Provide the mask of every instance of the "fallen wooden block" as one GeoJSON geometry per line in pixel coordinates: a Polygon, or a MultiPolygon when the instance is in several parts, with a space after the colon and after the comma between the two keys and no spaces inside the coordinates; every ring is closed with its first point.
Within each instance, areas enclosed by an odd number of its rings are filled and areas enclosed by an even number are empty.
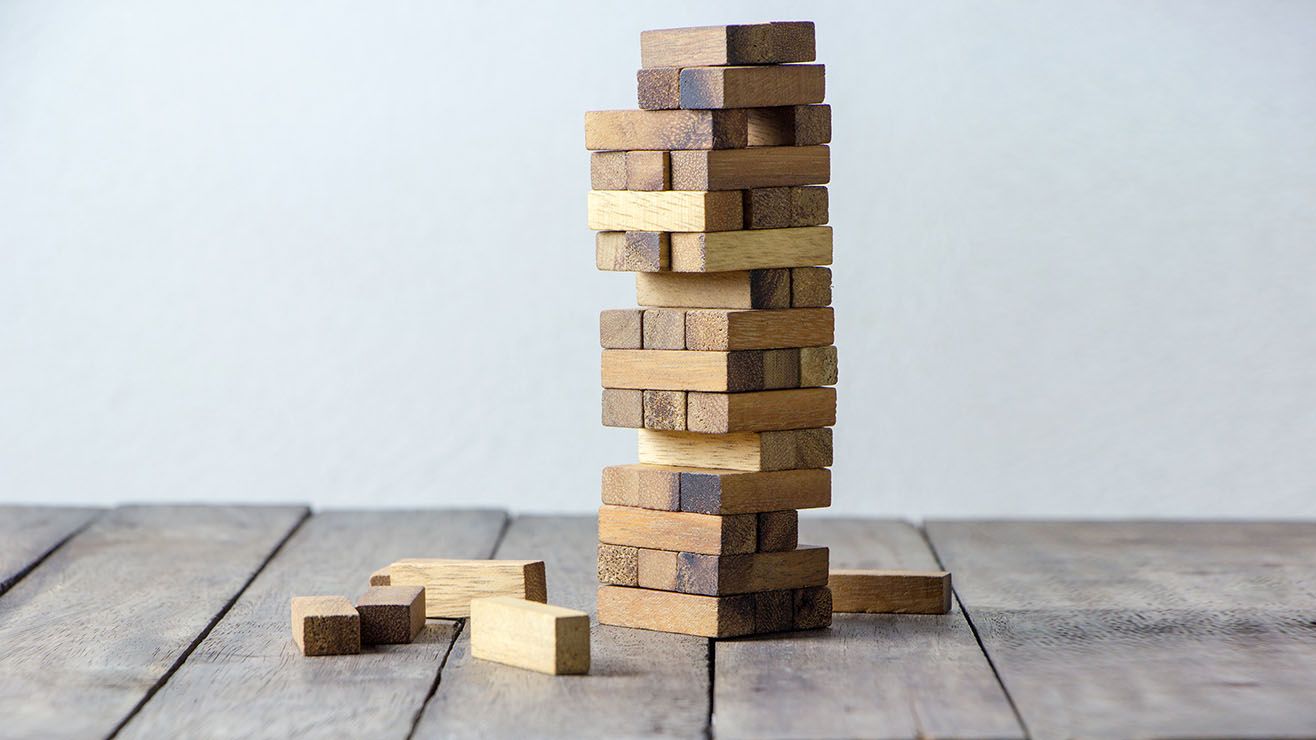
{"type": "Polygon", "coordinates": [[[593,151],[659,151],[705,149],[721,149],[766,146],[810,146],[828,143],[831,137],[831,118],[829,105],[802,105],[762,108],[715,110],[617,110],[588,112],[585,119],[586,148],[593,151]]]}
{"type": "Polygon", "coordinates": [[[599,588],[597,595],[597,611],[600,624],[718,638],[825,627],[831,623],[830,611],[823,613],[818,607],[831,605],[824,586],[797,589],[717,596],[698,595],[651,589],[604,585],[599,588]]]}
{"type": "Polygon", "coordinates": [[[685,310],[679,309],[658,308],[643,310],[643,349],[680,350],[686,348],[685,334],[686,334],[685,310]]]}
{"type": "Polygon", "coordinates": [[[425,589],[421,586],[376,586],[371,588],[357,600],[356,609],[360,617],[360,639],[363,644],[398,644],[411,643],[424,628],[426,616],[425,589]]]}
{"type": "Polygon", "coordinates": [[[670,234],[648,231],[605,231],[596,234],[596,266],[601,271],[628,271],[645,273],[662,271],[670,269],[670,234]]]}
{"type": "Polygon", "coordinates": [[[471,655],[477,658],[553,675],[588,673],[590,665],[590,632],[589,615],[584,612],[511,597],[487,597],[472,600],[470,621],[471,655]]]}
{"type": "Polygon", "coordinates": [[[688,67],[681,70],[679,80],[681,109],[695,109],[759,108],[803,105],[821,103],[825,96],[825,70],[822,64],[794,64],[773,66],[688,67]]]}
{"type": "Polygon", "coordinates": [[[670,235],[670,265],[674,272],[720,272],[759,269],[828,265],[832,264],[832,229],[828,226],[798,228],[728,231],[713,233],[676,233],[670,235]]]}
{"type": "Polygon", "coordinates": [[[813,21],[791,21],[764,23],[650,30],[641,33],[641,62],[644,67],[665,67],[776,64],[812,61],[815,57],[815,35],[813,21]]]}
{"type": "MultiPolygon", "coordinates": [[[[762,390],[768,383],[765,374],[765,351],[709,352],[646,349],[642,350],[603,350],[601,366],[602,387],[647,390],[670,390],[735,391],[762,390]]],[[[798,384],[798,350],[795,350],[796,369],[795,380],[798,384]]]]}
{"type": "Polygon", "coordinates": [[[637,73],[637,102],[639,108],[647,110],[667,110],[680,108],[680,67],[654,67],[652,68],[641,68],[637,73]]]}
{"type": "Polygon", "coordinates": [[[632,428],[644,428],[645,424],[644,405],[644,391],[638,390],[604,388],[602,392],[602,424],[609,427],[632,428]]]}
{"type": "Polygon", "coordinates": [[[636,574],[638,587],[706,595],[723,595],[792,589],[826,585],[828,576],[828,550],[824,547],[802,545],[798,550],[731,555],[714,555],[686,552],[671,552],[639,549],[638,561],[649,565],[648,569],[641,567],[636,574]]]}
{"type": "Polygon", "coordinates": [[[795,186],[791,187],[762,187],[749,189],[743,193],[744,215],[743,221],[746,229],[793,228],[823,225],[829,220],[829,201],[827,188],[822,186],[795,186]]]}
{"type": "Polygon", "coordinates": [[[836,612],[917,614],[945,614],[951,609],[951,573],[939,571],[930,572],[891,570],[839,569],[830,571],[828,583],[833,599],[832,610],[836,612]]]}
{"type": "Polygon", "coordinates": [[[636,275],[637,303],[643,306],[761,309],[791,308],[791,271],[787,269],[760,269],[753,270],[713,273],[649,273],[636,275]]]}
{"type": "Polygon", "coordinates": [[[829,467],[832,463],[832,434],[830,428],[781,431],[741,432],[722,434],[704,434],[692,432],[673,432],[638,429],[638,462],[659,465],[674,465],[754,471],[770,471],[792,469],[829,467]]]}
{"type": "Polygon", "coordinates": [[[359,614],[348,599],[342,596],[306,596],[291,598],[291,623],[293,639],[304,656],[346,655],[359,653],[361,646],[361,623],[359,614]]]}
{"type": "Polygon", "coordinates": [[[643,428],[672,431],[684,431],[687,427],[687,391],[646,390],[642,392],[643,402],[643,428]]]}
{"type": "Polygon", "coordinates": [[[826,507],[831,501],[830,471],[824,468],[760,472],[752,472],[680,466],[629,464],[604,467],[602,478],[602,503],[614,505],[721,515],[826,507]]]}
{"type": "Polygon", "coordinates": [[[830,143],[831,137],[831,109],[828,104],[816,105],[805,105],[770,108],[759,108],[747,109],[746,140],[749,146],[811,146],[830,143]]]}
{"type": "Polygon", "coordinates": [[[758,546],[757,535],[757,514],[718,516],[607,505],[599,508],[599,541],[608,544],[674,551],[685,551],[712,554],[756,552],[758,546]]]}
{"type": "Polygon", "coordinates": [[[791,269],[790,283],[791,287],[791,307],[822,307],[831,305],[832,299],[832,274],[830,269],[825,267],[802,267],[791,269]]]}
{"type": "Polygon", "coordinates": [[[682,312],[685,322],[683,337],[685,347],[692,350],[712,350],[723,351],[794,348],[832,345],[834,338],[834,314],[831,308],[765,309],[693,309],[682,312]]]}
{"type": "Polygon", "coordinates": [[[670,181],[673,191],[716,191],[825,184],[830,180],[830,159],[828,146],[806,146],[759,147],[710,151],[672,151],[670,157],[670,181]]]}
{"type": "Polygon", "coordinates": [[[715,232],[741,229],[743,222],[743,211],[741,193],[737,191],[706,192],[702,191],[589,191],[588,196],[588,228],[609,231],[704,232],[715,232]]]}
{"type": "Polygon", "coordinates": [[[546,588],[544,562],[536,560],[467,560],[445,559],[404,559],[392,563],[386,567],[389,584],[397,586],[425,586],[426,616],[430,618],[463,618],[469,615],[470,599],[490,596],[512,596],[540,602],[546,602],[546,588]]]}
{"type": "MultiPolygon", "coordinates": [[[[686,396],[685,409],[685,430],[709,434],[721,434],[746,431],[774,431],[815,428],[833,426],[836,421],[836,391],[832,388],[806,388],[742,393],[689,392],[686,396]]],[[[646,423],[645,428],[658,429],[646,423]]]]}
{"type": "Polygon", "coordinates": [[[804,387],[813,387],[835,385],[838,381],[838,365],[837,348],[833,346],[803,348],[799,350],[799,386],[804,387]]]}
{"type": "Polygon", "coordinates": [[[601,543],[598,545],[597,566],[598,580],[603,583],[631,586],[638,586],[638,558],[639,548],[601,543]]]}

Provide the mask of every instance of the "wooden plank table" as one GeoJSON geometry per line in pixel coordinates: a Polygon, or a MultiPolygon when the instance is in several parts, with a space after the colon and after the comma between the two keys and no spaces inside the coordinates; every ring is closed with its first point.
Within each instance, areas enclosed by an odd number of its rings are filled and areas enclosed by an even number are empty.
{"type": "Polygon", "coordinates": [[[923,530],[899,521],[804,519],[801,540],[830,546],[836,566],[952,569],[958,603],[947,616],[838,615],[831,630],[721,641],[594,625],[591,675],[551,677],[473,659],[461,620],[432,620],[414,644],[369,649],[358,657],[302,658],[290,641],[287,600],[294,594],[360,593],[371,570],[402,556],[541,558],[546,561],[550,602],[593,609],[595,524],[592,517],[510,517],[497,511],[309,512],[303,507],[165,507],[92,510],[0,506],[0,737],[383,737],[1040,737],[1316,737],[1316,523],[933,522],[923,530]]]}

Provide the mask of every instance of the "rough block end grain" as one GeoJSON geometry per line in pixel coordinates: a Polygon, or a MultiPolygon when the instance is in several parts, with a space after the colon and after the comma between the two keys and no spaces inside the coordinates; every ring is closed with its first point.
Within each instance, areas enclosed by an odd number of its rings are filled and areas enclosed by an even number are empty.
{"type": "Polygon", "coordinates": [[[589,615],[584,612],[512,597],[492,597],[472,599],[470,619],[472,657],[553,675],[588,673],[590,665],[590,634],[589,615]]]}
{"type": "Polygon", "coordinates": [[[922,572],[918,571],[840,569],[831,571],[828,583],[833,599],[833,612],[928,614],[944,614],[950,611],[952,590],[950,573],[941,571],[922,572]]]}
{"type": "Polygon", "coordinates": [[[597,572],[598,580],[602,583],[629,586],[638,586],[638,548],[626,546],[612,545],[599,543],[597,553],[597,572]]]}
{"type": "Polygon", "coordinates": [[[680,108],[680,68],[674,67],[641,68],[637,73],[637,100],[639,108],[647,110],[667,110],[680,108]]]}
{"type": "Polygon", "coordinates": [[[837,348],[833,346],[803,348],[799,350],[799,372],[798,385],[802,387],[814,387],[835,385],[838,381],[838,361],[837,348]]]}
{"type": "Polygon", "coordinates": [[[342,596],[304,596],[291,599],[291,622],[293,639],[304,656],[349,655],[359,653],[361,646],[361,623],[359,614],[348,599],[342,596]]]}
{"type": "Polygon", "coordinates": [[[603,388],[602,393],[602,425],[611,427],[632,428],[641,428],[645,427],[644,418],[643,390],[603,388]]]}
{"type": "Polygon", "coordinates": [[[596,234],[596,265],[599,270],[606,271],[656,272],[668,270],[670,265],[670,237],[667,233],[638,231],[606,231],[596,234]]]}
{"type": "Polygon", "coordinates": [[[357,600],[356,609],[360,617],[361,640],[363,644],[403,644],[412,642],[425,626],[426,613],[425,606],[425,588],[421,586],[378,586],[370,589],[357,600]]]}

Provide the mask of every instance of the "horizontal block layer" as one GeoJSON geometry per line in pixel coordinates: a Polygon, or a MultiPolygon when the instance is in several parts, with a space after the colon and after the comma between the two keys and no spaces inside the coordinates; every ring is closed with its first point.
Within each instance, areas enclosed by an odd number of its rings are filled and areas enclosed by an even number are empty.
{"type": "Polygon", "coordinates": [[[723,351],[645,350],[606,350],[602,352],[601,375],[602,385],[607,388],[649,390],[688,390],[722,392],[753,391],[799,387],[800,369],[800,349],[723,351]]]}
{"type": "Polygon", "coordinates": [[[606,504],[674,511],[724,515],[828,507],[831,502],[831,475],[828,469],[801,469],[765,472],[752,472],[680,466],[630,464],[605,467],[602,474],[602,502],[606,504]]]}
{"type": "Polygon", "coordinates": [[[825,265],[832,264],[832,229],[828,225],[802,228],[726,231],[718,233],[686,233],[670,235],[670,262],[672,270],[678,272],[716,272],[825,265]]]}
{"type": "Polygon", "coordinates": [[[790,106],[821,103],[825,96],[825,70],[822,64],[794,64],[777,66],[682,67],[679,77],[680,107],[686,109],[759,108],[777,106],[790,106]]]}
{"type": "Polygon", "coordinates": [[[925,572],[915,571],[839,569],[830,572],[829,583],[834,599],[834,612],[930,614],[944,614],[950,610],[952,590],[950,573],[941,571],[925,572]]]}
{"type": "MultiPolygon", "coordinates": [[[[724,595],[828,585],[828,550],[824,547],[802,545],[793,550],[734,555],[714,555],[635,548],[635,572],[613,568],[610,561],[600,561],[599,578],[602,583],[707,595],[724,595]]],[[[629,560],[630,555],[619,555],[629,560]]]]}
{"type": "Polygon", "coordinates": [[[787,228],[823,225],[829,221],[829,200],[827,188],[820,186],[794,186],[790,187],[756,187],[743,192],[744,227],[748,229],[787,228]]]}
{"type": "Polygon", "coordinates": [[[831,304],[831,270],[823,267],[778,268],[710,273],[681,273],[661,272],[636,274],[636,298],[639,305],[647,307],[695,307],[741,309],[779,309],[793,307],[823,307],[831,304]]]}
{"type": "Polygon", "coordinates": [[[726,596],[705,596],[647,589],[605,585],[597,591],[597,613],[600,624],[717,638],[826,627],[831,623],[831,594],[825,586],[789,591],[774,591],[726,596]]]}
{"type": "Polygon", "coordinates": [[[775,431],[816,428],[835,425],[836,415],[836,394],[834,388],[808,388],[738,393],[718,393],[670,390],[602,389],[602,417],[604,426],[671,431],[687,431],[712,434],[746,431],[775,431]]]}
{"type": "Polygon", "coordinates": [[[715,191],[788,186],[821,185],[830,181],[830,154],[828,145],[804,146],[762,147],[708,151],[675,151],[670,153],[670,182],[672,190],[687,191],[715,191]]]}
{"type": "Polygon", "coordinates": [[[712,554],[757,552],[758,548],[757,531],[757,514],[746,514],[719,516],[694,513],[605,505],[599,508],[599,542],[607,544],[712,554]]]}
{"type": "Polygon", "coordinates": [[[834,338],[834,314],[832,308],[800,308],[769,310],[743,309],[690,309],[685,311],[685,347],[692,350],[732,350],[775,349],[832,345],[834,338]]]}
{"type": "Polygon", "coordinates": [[[618,151],[648,150],[653,151],[719,149],[766,146],[810,146],[828,143],[831,137],[831,111],[828,105],[791,105],[765,108],[721,110],[616,110],[587,112],[585,119],[586,148],[595,151],[611,150],[618,151]]]}
{"type": "Polygon", "coordinates": [[[832,432],[830,428],[758,432],[736,432],[724,434],[708,434],[640,429],[638,433],[638,458],[641,463],[660,465],[676,465],[754,471],[766,471],[829,467],[832,463],[832,432]]]}
{"type": "Polygon", "coordinates": [[[644,67],[669,67],[776,64],[814,61],[815,55],[815,41],[814,24],[810,21],[764,23],[651,30],[641,33],[641,62],[644,67]]]}
{"type": "Polygon", "coordinates": [[[743,221],[743,205],[741,193],[736,191],[703,192],[699,191],[664,191],[652,192],[620,191],[590,191],[588,195],[588,227],[595,230],[614,231],[699,232],[713,232],[742,229],[743,221]]]}

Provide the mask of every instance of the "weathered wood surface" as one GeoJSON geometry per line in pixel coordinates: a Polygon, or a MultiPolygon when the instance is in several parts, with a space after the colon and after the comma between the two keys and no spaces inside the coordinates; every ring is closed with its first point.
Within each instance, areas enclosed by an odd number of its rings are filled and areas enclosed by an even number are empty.
{"type": "Polygon", "coordinates": [[[299,529],[171,680],[124,729],[122,738],[406,737],[434,682],[459,623],[433,619],[413,644],[368,647],[360,655],[317,658],[301,657],[290,636],[290,596],[340,593],[352,599],[367,589],[372,570],[405,557],[483,558],[491,556],[506,517],[501,511],[347,512],[319,513],[299,529]]]}
{"type": "Polygon", "coordinates": [[[166,507],[127,507],[108,512],[58,550],[0,599],[0,735],[7,737],[102,737],[112,733],[178,664],[307,513],[302,507],[166,507]]]}
{"type": "Polygon", "coordinates": [[[89,522],[99,513],[97,509],[30,506],[0,506],[0,596],[4,593],[52,551],[89,522]]]}
{"type": "MultiPolygon", "coordinates": [[[[1004,738],[1023,737],[1023,731],[964,617],[957,607],[945,616],[835,614],[830,630],[717,642],[715,656],[713,729],[716,738],[755,737],[1004,738]]],[[[902,521],[801,519],[800,542],[830,547],[832,567],[934,569],[938,564],[917,529],[902,521]]]]}
{"type": "MultiPolygon", "coordinates": [[[[704,738],[707,723],[709,694],[708,640],[696,637],[601,626],[592,624],[592,658],[589,676],[548,676],[470,658],[468,637],[463,633],[453,648],[438,689],[417,726],[416,738],[457,737],[562,738],[663,736],[704,738]]],[[[548,603],[594,612],[597,583],[595,562],[596,526],[593,517],[531,517],[514,519],[496,555],[501,558],[544,558],[548,567],[548,603]]]]}
{"type": "Polygon", "coordinates": [[[1219,737],[1316,737],[1316,523],[1255,523],[936,522],[926,529],[946,568],[954,572],[954,586],[1033,738],[1219,737]]]}

